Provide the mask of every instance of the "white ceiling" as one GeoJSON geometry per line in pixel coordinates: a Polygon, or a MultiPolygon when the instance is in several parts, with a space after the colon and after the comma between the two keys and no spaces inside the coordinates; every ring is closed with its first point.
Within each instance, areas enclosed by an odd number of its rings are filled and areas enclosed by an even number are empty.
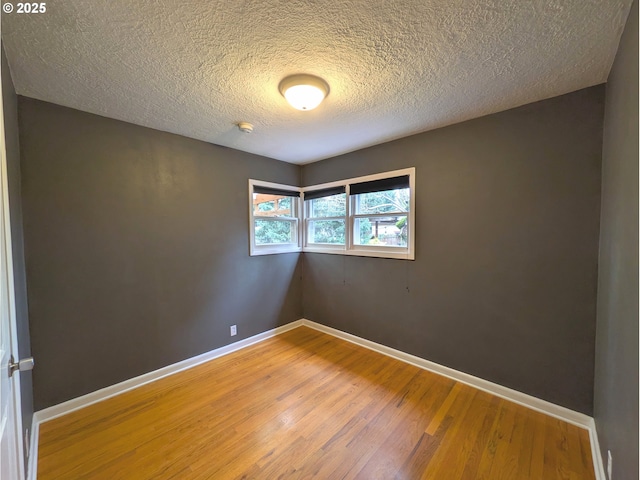
{"type": "Polygon", "coordinates": [[[208,1],[204,0],[49,0],[45,14],[2,14],[2,36],[17,93],[77,109],[294,163],[306,163],[606,82],[632,0],[261,0],[208,1]],[[301,112],[291,108],[277,90],[280,79],[295,72],[319,75],[329,83],[332,92],[315,111],[301,112]],[[241,133],[234,124],[240,121],[252,122],[256,128],[252,134],[241,133]]]}

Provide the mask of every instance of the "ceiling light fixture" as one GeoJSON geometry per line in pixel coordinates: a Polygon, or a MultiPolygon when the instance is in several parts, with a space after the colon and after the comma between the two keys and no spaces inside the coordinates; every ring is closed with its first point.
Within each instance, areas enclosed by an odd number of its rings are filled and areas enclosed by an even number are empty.
{"type": "Polygon", "coordinates": [[[240,131],[244,133],[252,133],[254,128],[254,127],[251,123],[243,121],[239,122],[237,125],[240,131]]]}
{"type": "Polygon", "coordinates": [[[329,85],[322,79],[315,76],[304,74],[297,74],[285,78],[280,82],[279,89],[281,93],[291,105],[298,110],[307,111],[316,108],[324,99],[329,93],[329,85]]]}

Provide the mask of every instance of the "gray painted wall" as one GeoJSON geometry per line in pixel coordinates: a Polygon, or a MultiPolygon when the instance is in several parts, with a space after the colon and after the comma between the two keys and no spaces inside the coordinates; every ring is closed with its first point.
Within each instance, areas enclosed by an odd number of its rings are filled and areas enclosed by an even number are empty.
{"type": "Polygon", "coordinates": [[[605,466],[607,461],[607,450],[611,450],[613,457],[613,478],[620,480],[638,479],[638,422],[639,388],[638,349],[638,213],[638,154],[638,99],[638,1],[632,7],[614,64],[607,83],[606,94],[602,178],[602,206],[598,295],[594,413],[605,466]]]}
{"type": "MultiPolygon", "coordinates": [[[[2,87],[7,165],[13,260],[18,345],[20,358],[28,357],[31,353],[25,267],[23,240],[21,191],[20,157],[18,123],[17,100],[3,46],[1,50],[2,72],[2,87]]],[[[21,390],[21,401],[23,430],[30,429],[33,413],[32,372],[20,372],[21,390]]]]}
{"type": "Polygon", "coordinates": [[[300,172],[297,166],[81,112],[19,96],[19,108],[25,250],[33,353],[38,365],[33,375],[35,408],[40,409],[302,318],[301,269],[298,253],[274,256],[248,257],[248,178],[298,185],[300,172]],[[238,325],[238,337],[229,337],[229,325],[238,325]]]}
{"type": "Polygon", "coordinates": [[[416,261],[408,261],[304,253],[304,317],[591,415],[592,409],[596,296],[604,87],[599,86],[307,165],[302,168],[303,186],[407,167],[416,166],[416,261]]]}

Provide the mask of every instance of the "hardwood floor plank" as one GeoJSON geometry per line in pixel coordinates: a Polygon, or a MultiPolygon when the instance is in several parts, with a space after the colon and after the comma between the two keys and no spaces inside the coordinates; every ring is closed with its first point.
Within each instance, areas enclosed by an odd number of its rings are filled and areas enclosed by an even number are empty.
{"type": "Polygon", "coordinates": [[[306,327],[299,328],[40,425],[38,467],[39,479],[225,480],[230,479],[435,479],[442,480],[501,479],[594,479],[588,432],[457,382],[306,327]]]}
{"type": "MultiPolygon", "coordinates": [[[[345,431],[339,431],[324,443],[319,445],[310,457],[303,457],[298,463],[298,470],[313,472],[318,475],[322,473],[328,475],[328,471],[335,469],[336,465],[327,463],[324,459],[329,458],[335,451],[348,449],[352,454],[342,459],[347,461],[337,467],[345,469],[361,456],[356,452],[360,447],[372,444],[370,438],[362,438],[357,447],[353,444],[353,439],[359,435],[363,435],[364,429],[372,426],[372,420],[380,417],[380,412],[396,399],[400,390],[410,384],[417,372],[409,370],[398,370],[396,362],[386,362],[386,366],[380,383],[368,382],[372,388],[367,397],[367,404],[354,413],[350,418],[356,418],[350,429],[351,434],[347,436],[345,431]]],[[[371,448],[366,448],[364,452],[368,452],[371,448]]],[[[383,373],[383,369],[378,372],[383,373]]]]}
{"type": "MultiPolygon", "coordinates": [[[[327,427],[320,430],[313,428],[317,434],[314,438],[314,446],[316,450],[332,436],[336,434],[345,418],[349,416],[349,408],[352,404],[354,384],[341,377],[350,376],[347,372],[342,373],[333,379],[335,384],[339,382],[347,388],[333,389],[327,394],[325,388],[315,387],[311,394],[307,398],[303,397],[304,401],[298,402],[289,408],[285,406],[277,411],[296,419],[296,425],[300,425],[300,429],[293,429],[293,433],[298,433],[304,436],[310,426],[316,426],[334,412],[335,418],[327,427]]],[[[278,421],[272,421],[272,428],[261,429],[269,436],[268,441],[263,440],[257,445],[248,444],[243,448],[235,448],[243,457],[243,461],[256,461],[271,449],[286,442],[286,437],[292,433],[287,429],[279,429],[278,421]]],[[[238,474],[237,470],[243,468],[242,462],[226,466],[218,472],[222,478],[232,478],[238,474]]],[[[252,425],[250,429],[254,430],[256,426],[252,425]]]]}
{"type": "Polygon", "coordinates": [[[439,424],[438,430],[435,431],[433,435],[428,435],[425,430],[418,440],[402,466],[397,471],[394,477],[396,479],[416,479],[423,478],[423,474],[426,472],[429,465],[444,439],[447,431],[453,421],[453,417],[447,416],[439,424]]]}
{"type": "MultiPolygon", "coordinates": [[[[396,422],[386,441],[381,444],[370,434],[372,425],[367,422],[380,422],[383,414],[380,408],[375,415],[364,417],[359,431],[352,436],[345,445],[344,454],[357,461],[352,464],[342,464],[331,473],[331,478],[350,478],[365,467],[372,457],[379,455],[386,455],[390,447],[387,442],[394,442],[393,449],[397,454],[402,451],[411,452],[424,433],[424,418],[431,418],[452,387],[453,382],[442,377],[427,376],[419,378],[418,382],[425,381],[428,388],[419,390],[422,397],[412,398],[413,408],[409,417],[402,421],[396,422]]],[[[391,396],[376,403],[388,405],[394,400],[391,396]]],[[[385,431],[386,427],[382,424],[378,424],[379,431],[385,431]]],[[[399,468],[405,460],[403,459],[397,462],[399,468]]]]}
{"type": "Polygon", "coordinates": [[[529,478],[543,478],[545,458],[544,450],[545,446],[546,417],[538,413],[533,431],[533,447],[531,453],[531,460],[529,474],[529,478]]]}
{"type": "Polygon", "coordinates": [[[478,438],[485,428],[486,417],[493,418],[490,413],[495,403],[497,403],[498,398],[487,393],[478,391],[470,407],[463,418],[458,418],[457,423],[457,435],[460,435],[460,429],[464,429],[465,433],[463,441],[457,443],[453,441],[449,442],[449,447],[443,450],[442,464],[447,466],[450,479],[462,479],[466,465],[477,465],[473,458],[480,459],[476,452],[476,445],[478,445],[478,438]]]}
{"type": "Polygon", "coordinates": [[[482,425],[477,435],[472,449],[466,462],[461,476],[461,480],[475,480],[478,475],[478,471],[488,443],[496,427],[501,409],[502,403],[502,399],[492,396],[486,413],[483,419],[482,425]]]}
{"type": "Polygon", "coordinates": [[[518,466],[518,457],[521,452],[522,441],[524,433],[523,429],[527,416],[526,410],[521,409],[517,409],[513,419],[512,425],[505,429],[505,434],[500,440],[496,457],[492,466],[491,477],[497,480],[512,480],[517,478],[518,466]]]}
{"type": "Polygon", "coordinates": [[[420,420],[424,415],[423,408],[429,405],[424,399],[430,389],[430,383],[425,375],[418,371],[412,380],[395,397],[385,400],[386,405],[359,434],[360,437],[367,436],[365,441],[369,447],[369,453],[362,456],[361,467],[355,478],[392,478],[405,461],[405,457],[414,447],[416,441],[421,437],[425,422],[420,420]],[[415,422],[421,422],[417,427],[412,424],[415,422]]]}
{"type": "Polygon", "coordinates": [[[465,429],[466,433],[470,433],[468,429],[469,425],[463,421],[471,407],[473,401],[479,392],[474,389],[462,389],[460,393],[452,404],[446,416],[451,418],[451,426],[445,431],[443,441],[431,460],[426,467],[420,478],[424,479],[433,478],[433,475],[438,475],[438,472],[447,471],[449,475],[454,466],[452,463],[447,462],[447,454],[453,449],[458,449],[464,437],[459,436],[461,429],[465,429]]]}
{"type": "Polygon", "coordinates": [[[579,468],[575,463],[578,475],[582,474],[585,480],[595,480],[595,472],[593,468],[592,458],[592,454],[590,446],[590,439],[588,430],[577,428],[573,429],[574,434],[578,437],[577,441],[580,447],[580,459],[579,468]]]}
{"type": "Polygon", "coordinates": [[[464,385],[460,383],[456,383],[443,403],[433,419],[430,422],[425,431],[428,435],[434,435],[438,429],[441,422],[442,422],[449,411],[453,403],[456,399],[460,391],[464,389],[464,385]]]}
{"type": "Polygon", "coordinates": [[[556,444],[557,442],[557,435],[555,419],[548,417],[545,420],[545,429],[544,452],[545,461],[544,463],[543,474],[545,478],[556,478],[564,480],[565,477],[560,475],[561,473],[558,467],[558,456],[556,455],[560,450],[556,444]]]}
{"type": "MultiPolygon", "coordinates": [[[[505,400],[504,405],[505,416],[501,417],[496,430],[496,435],[493,437],[495,442],[493,446],[494,452],[489,472],[486,478],[491,479],[506,478],[502,476],[506,467],[511,464],[510,459],[513,454],[510,450],[510,445],[516,422],[516,416],[522,411],[513,404],[505,400]]],[[[507,472],[512,475],[514,472],[507,472]]]]}

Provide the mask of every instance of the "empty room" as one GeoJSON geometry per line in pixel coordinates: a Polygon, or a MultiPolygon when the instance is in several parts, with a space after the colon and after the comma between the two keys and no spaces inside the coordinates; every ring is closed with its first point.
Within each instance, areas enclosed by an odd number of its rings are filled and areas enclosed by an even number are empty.
{"type": "Polygon", "coordinates": [[[59,0],[33,3],[2,1],[2,62],[0,306],[0,476],[1,480],[94,479],[427,479],[638,480],[638,204],[638,0],[537,0],[259,1],[59,0]]]}

